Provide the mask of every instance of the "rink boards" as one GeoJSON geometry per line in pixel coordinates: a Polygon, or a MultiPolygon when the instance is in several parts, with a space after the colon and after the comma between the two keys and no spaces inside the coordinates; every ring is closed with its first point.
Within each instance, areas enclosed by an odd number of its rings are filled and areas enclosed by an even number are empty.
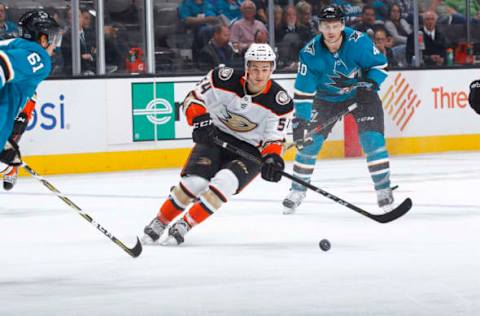
{"type": "MultiPolygon", "coordinates": [[[[180,103],[188,92],[201,77],[182,77],[177,78],[93,79],[61,80],[48,80],[39,86],[37,107],[28,131],[21,141],[21,148],[26,161],[40,173],[45,174],[92,172],[122,170],[178,167],[182,165],[192,145],[190,137],[191,131],[180,111],[180,103]]],[[[468,84],[478,77],[478,69],[457,70],[392,71],[382,86],[379,94],[384,105],[387,143],[390,154],[409,154],[467,150],[480,150],[480,118],[468,107],[468,84]]],[[[320,157],[342,157],[344,153],[343,122],[338,122],[320,157]]],[[[275,75],[281,85],[292,94],[295,75],[275,75]]],[[[286,154],[287,159],[292,159],[295,152],[291,151],[286,154]]]]}

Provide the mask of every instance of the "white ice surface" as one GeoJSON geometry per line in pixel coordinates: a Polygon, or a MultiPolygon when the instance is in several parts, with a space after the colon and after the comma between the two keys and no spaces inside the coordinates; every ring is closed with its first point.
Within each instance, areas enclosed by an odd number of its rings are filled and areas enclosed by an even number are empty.
{"type": "MultiPolygon", "coordinates": [[[[132,259],[34,179],[22,178],[12,192],[0,194],[0,315],[390,315],[480,315],[480,153],[453,153],[427,156],[392,157],[391,165],[393,183],[401,185],[395,196],[399,200],[409,196],[414,200],[414,207],[405,217],[389,224],[378,224],[313,192],[308,193],[307,200],[295,215],[283,216],[281,202],[290,187],[286,179],[275,185],[258,179],[213,216],[188,234],[185,244],[179,247],[146,246],[140,258],[132,259]],[[333,245],[329,252],[320,251],[318,241],[327,237],[333,245]]],[[[178,170],[47,177],[50,181],[115,236],[130,245],[156,213],[172,185],[178,181],[178,170]]],[[[319,161],[313,179],[313,183],[366,209],[376,211],[375,198],[364,159],[319,161]]]]}

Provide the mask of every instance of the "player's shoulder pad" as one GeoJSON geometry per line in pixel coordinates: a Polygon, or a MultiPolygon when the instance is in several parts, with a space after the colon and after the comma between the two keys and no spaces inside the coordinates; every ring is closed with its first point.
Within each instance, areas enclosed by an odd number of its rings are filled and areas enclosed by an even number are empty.
{"type": "Polygon", "coordinates": [[[347,41],[348,42],[354,45],[364,46],[367,45],[371,45],[371,43],[373,43],[369,37],[364,33],[357,30],[351,29],[353,28],[346,27],[344,31],[346,35],[347,41]]]}
{"type": "Polygon", "coordinates": [[[214,69],[211,73],[211,80],[214,87],[217,88],[234,92],[242,91],[241,88],[240,78],[245,74],[243,72],[229,67],[219,67],[214,69]]]}
{"type": "Polygon", "coordinates": [[[268,92],[260,95],[255,98],[255,102],[259,103],[263,106],[270,109],[274,113],[277,115],[283,115],[292,112],[294,107],[293,100],[285,90],[277,83],[273,80],[271,80],[271,86],[268,92]]]}
{"type": "Polygon", "coordinates": [[[301,58],[302,56],[305,60],[306,59],[316,56],[317,53],[319,49],[319,45],[321,37],[318,35],[317,35],[304,46],[300,52],[301,58]]]}

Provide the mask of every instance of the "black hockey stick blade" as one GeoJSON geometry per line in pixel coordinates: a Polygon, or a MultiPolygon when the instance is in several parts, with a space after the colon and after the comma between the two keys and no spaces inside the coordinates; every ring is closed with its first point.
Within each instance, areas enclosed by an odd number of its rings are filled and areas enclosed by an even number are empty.
{"type": "Polygon", "coordinates": [[[88,214],[84,211],[76,204],[61,192],[47,180],[41,176],[29,166],[25,163],[22,163],[21,167],[22,166],[29,174],[40,182],[48,189],[66,204],[76,211],[80,215],[99,231],[125,251],[127,253],[134,258],[138,257],[142,251],[142,246],[138,237],[136,245],[132,248],[128,248],[122,241],[118,239],[111,233],[105,228],[97,222],[88,214]]]}
{"type": "Polygon", "coordinates": [[[142,252],[143,249],[142,246],[141,242],[137,236],[135,245],[133,248],[129,248],[125,246],[122,242],[119,242],[119,240],[115,240],[115,243],[121,247],[126,252],[131,256],[134,258],[138,257],[142,252]]]}
{"type": "Polygon", "coordinates": [[[366,212],[362,214],[380,223],[388,223],[393,221],[401,217],[407,213],[412,207],[412,200],[409,198],[407,198],[399,205],[394,209],[391,211],[384,214],[379,214],[377,215],[366,212]]]}
{"type": "Polygon", "coordinates": [[[355,205],[332,194],[312,184],[283,171],[281,171],[282,176],[290,179],[304,186],[309,189],[318,193],[332,200],[337,203],[342,205],[350,209],[375,221],[381,223],[388,223],[392,221],[397,219],[405,214],[410,210],[412,206],[412,202],[409,197],[398,206],[390,212],[383,214],[374,214],[364,210],[355,205]]]}

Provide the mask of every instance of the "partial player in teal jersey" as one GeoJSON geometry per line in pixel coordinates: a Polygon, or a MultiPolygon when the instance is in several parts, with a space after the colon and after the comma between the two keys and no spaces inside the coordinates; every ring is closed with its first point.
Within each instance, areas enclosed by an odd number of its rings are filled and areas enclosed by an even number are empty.
{"type": "Polygon", "coordinates": [[[11,136],[16,117],[22,110],[28,99],[34,95],[39,84],[49,75],[51,68],[51,56],[60,37],[59,32],[59,26],[49,14],[41,10],[26,12],[18,21],[20,38],[0,41],[0,148],[4,148],[0,155],[0,173],[8,173],[15,166],[21,164],[21,157],[17,143],[11,136]]]}
{"type": "MultiPolygon", "coordinates": [[[[319,34],[301,50],[298,71],[295,83],[294,103],[295,107],[295,117],[292,122],[294,140],[298,149],[294,164],[294,175],[306,181],[310,181],[318,154],[326,138],[333,128],[333,124],[310,136],[308,131],[317,128],[356,102],[357,106],[352,112],[358,125],[360,142],[366,155],[367,162],[377,195],[378,205],[386,211],[392,209],[393,198],[390,180],[389,157],[385,146],[384,129],[384,115],[381,101],[378,95],[379,86],[387,76],[387,59],[374,45],[368,36],[345,26],[344,13],[338,6],[328,5],[321,9],[320,15],[319,34]]],[[[288,195],[283,202],[286,214],[293,213],[305,198],[306,188],[294,182],[288,195]]]]}

